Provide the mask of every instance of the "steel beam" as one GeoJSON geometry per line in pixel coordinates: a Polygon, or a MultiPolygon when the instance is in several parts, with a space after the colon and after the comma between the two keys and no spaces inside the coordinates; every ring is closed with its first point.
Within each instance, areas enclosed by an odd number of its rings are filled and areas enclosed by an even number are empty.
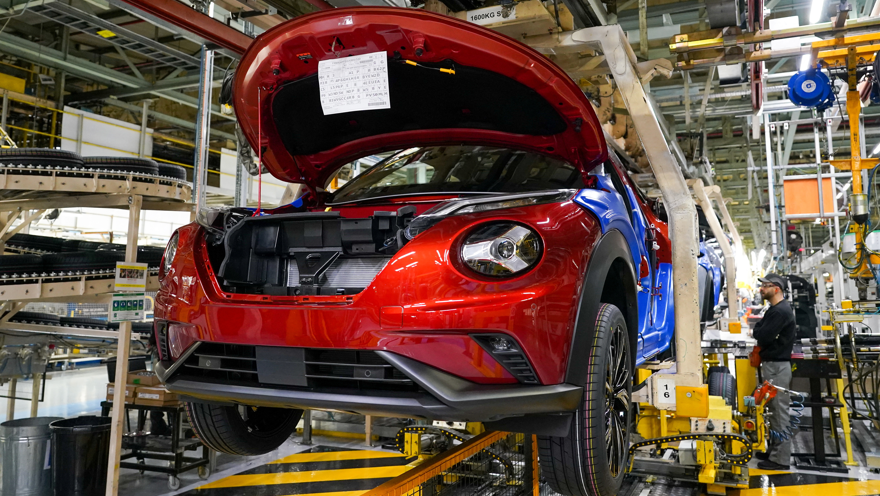
{"type": "MultiPolygon", "coordinates": [[[[222,23],[199,12],[185,4],[174,0],[123,0],[124,2],[150,17],[158,19],[192,33],[209,42],[239,55],[243,54],[252,41],[250,37],[222,23]]],[[[323,10],[329,8],[329,4],[320,0],[308,0],[312,5],[324,3],[325,7],[317,7],[323,10]]]]}
{"type": "MultiPolygon", "coordinates": [[[[66,72],[86,80],[93,81],[109,86],[123,86],[133,88],[141,88],[145,85],[142,80],[89,61],[69,55],[65,58],[62,52],[37,44],[9,34],[0,32],[0,49],[3,53],[21,58],[42,66],[66,72]]],[[[149,91],[153,95],[190,106],[198,109],[198,99],[173,91],[149,91]]],[[[234,118],[220,113],[219,106],[213,105],[212,113],[225,119],[235,120],[234,118]]]]}
{"type": "Polygon", "coordinates": [[[211,81],[214,63],[214,51],[203,45],[202,52],[200,74],[201,78],[199,96],[200,107],[197,117],[195,147],[195,166],[193,178],[195,213],[206,206],[206,197],[208,158],[208,145],[210,137],[210,103],[212,99],[212,90],[211,81]]]}
{"type": "MultiPolygon", "coordinates": [[[[797,124],[790,124],[785,137],[784,144],[784,148],[779,165],[784,166],[788,165],[797,128],[797,124]]],[[[792,112],[791,118],[792,121],[797,121],[800,116],[800,110],[792,112]]]]}
{"type": "MultiPolygon", "coordinates": [[[[149,109],[149,116],[154,119],[164,122],[189,130],[195,130],[195,124],[189,121],[157,112],[149,109]]],[[[103,100],[104,104],[110,105],[133,112],[142,112],[142,107],[134,104],[110,98],[103,100]]],[[[211,134],[217,137],[232,140],[237,140],[234,134],[212,129],[211,134]]]]}
{"type": "MultiPolygon", "coordinates": [[[[112,97],[119,98],[124,98],[136,96],[154,92],[169,91],[198,86],[199,82],[199,75],[195,75],[169,79],[165,79],[157,83],[137,88],[115,88],[72,94],[68,99],[69,102],[83,102],[97,100],[101,100],[112,97]]],[[[214,86],[219,86],[222,82],[218,80],[214,82],[214,86]]]]}

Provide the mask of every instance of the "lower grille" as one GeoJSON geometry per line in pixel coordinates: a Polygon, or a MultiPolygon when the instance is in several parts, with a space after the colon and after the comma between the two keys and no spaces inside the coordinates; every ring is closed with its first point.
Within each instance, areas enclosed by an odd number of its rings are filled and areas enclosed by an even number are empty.
{"type": "Polygon", "coordinates": [[[181,375],[201,377],[232,384],[327,390],[337,389],[417,392],[422,391],[420,387],[373,351],[295,348],[236,345],[203,342],[186,361],[181,371],[181,375]]]}
{"type": "MultiPolygon", "coordinates": [[[[335,288],[366,288],[391,259],[383,257],[371,258],[367,257],[357,258],[344,258],[340,257],[333,261],[324,273],[325,281],[319,285],[324,287],[335,288]]],[[[288,263],[288,287],[300,286],[299,271],[296,261],[292,259],[288,263]]]]}

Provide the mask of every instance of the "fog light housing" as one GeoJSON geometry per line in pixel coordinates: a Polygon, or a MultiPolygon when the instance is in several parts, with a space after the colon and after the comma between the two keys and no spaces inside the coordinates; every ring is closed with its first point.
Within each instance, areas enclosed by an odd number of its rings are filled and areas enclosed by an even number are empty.
{"type": "Polygon", "coordinates": [[[167,326],[167,338],[168,348],[172,360],[176,360],[194,343],[199,339],[198,332],[198,327],[192,324],[179,323],[175,322],[169,322],[167,326]]]}
{"type": "Polygon", "coordinates": [[[503,352],[508,351],[515,350],[515,345],[510,340],[505,337],[494,337],[490,339],[490,343],[493,349],[497,352],[503,352]]]}
{"type": "Polygon", "coordinates": [[[515,339],[503,334],[475,334],[470,336],[475,341],[512,375],[521,383],[526,384],[540,384],[536,374],[525,354],[521,350],[515,339]]]}

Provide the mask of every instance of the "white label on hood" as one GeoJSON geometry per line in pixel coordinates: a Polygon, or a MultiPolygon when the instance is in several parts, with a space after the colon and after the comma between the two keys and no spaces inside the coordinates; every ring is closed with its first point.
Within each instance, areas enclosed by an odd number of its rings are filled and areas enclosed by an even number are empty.
{"type": "Polygon", "coordinates": [[[329,115],[357,111],[391,108],[389,90],[387,54],[383,51],[369,54],[319,61],[318,69],[320,97],[324,115],[329,115]]]}
{"type": "Polygon", "coordinates": [[[499,5],[490,7],[468,11],[467,12],[467,21],[481,25],[487,25],[509,20],[512,20],[516,18],[515,6],[511,6],[506,9],[503,6],[499,5]]]}

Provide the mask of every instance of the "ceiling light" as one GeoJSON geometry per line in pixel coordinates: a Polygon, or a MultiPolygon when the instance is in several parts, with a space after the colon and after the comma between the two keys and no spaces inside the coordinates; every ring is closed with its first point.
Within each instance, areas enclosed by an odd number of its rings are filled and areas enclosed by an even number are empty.
{"type": "Polygon", "coordinates": [[[799,70],[803,72],[804,71],[806,71],[811,68],[811,54],[806,54],[802,56],[799,70]]]}
{"type": "Polygon", "coordinates": [[[872,156],[878,154],[876,153],[880,152],[880,143],[878,143],[873,150],[870,155],[872,156]]]}
{"type": "Polygon", "coordinates": [[[813,0],[810,12],[809,24],[816,24],[821,19],[822,15],[822,10],[824,6],[824,0],[813,0]]]}

